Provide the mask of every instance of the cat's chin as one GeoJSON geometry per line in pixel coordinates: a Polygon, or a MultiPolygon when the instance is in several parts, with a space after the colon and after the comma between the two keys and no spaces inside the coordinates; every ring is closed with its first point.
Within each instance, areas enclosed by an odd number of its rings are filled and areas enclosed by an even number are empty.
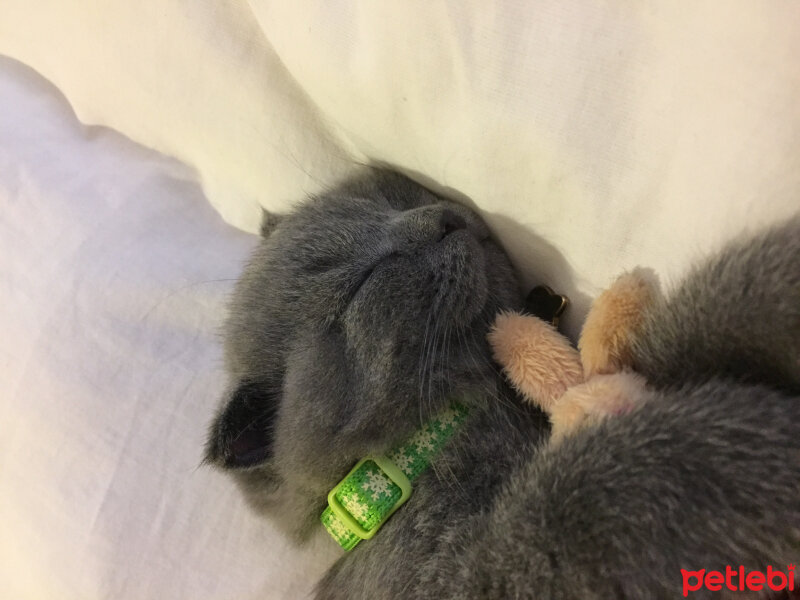
{"type": "Polygon", "coordinates": [[[442,291],[440,317],[449,322],[456,328],[464,329],[470,326],[485,311],[488,301],[488,279],[486,253],[484,246],[484,240],[480,240],[467,231],[459,231],[450,235],[440,242],[440,251],[444,256],[441,274],[441,287],[442,291]]]}

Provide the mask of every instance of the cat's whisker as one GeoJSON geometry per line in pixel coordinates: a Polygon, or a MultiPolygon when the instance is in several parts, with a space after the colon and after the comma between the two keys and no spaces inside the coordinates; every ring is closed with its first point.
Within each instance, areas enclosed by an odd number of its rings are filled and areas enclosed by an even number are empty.
{"type": "Polygon", "coordinates": [[[436,371],[437,353],[437,346],[439,343],[439,336],[441,332],[441,320],[437,317],[434,322],[435,323],[433,340],[431,350],[429,354],[429,364],[428,368],[429,372],[428,381],[426,401],[427,414],[426,419],[432,418],[432,404],[433,382],[436,371]]]}
{"type": "Polygon", "coordinates": [[[418,375],[419,383],[419,414],[420,426],[424,425],[425,419],[422,400],[423,395],[425,372],[425,356],[428,345],[428,336],[431,320],[433,313],[433,305],[429,306],[420,353],[418,375]]]}

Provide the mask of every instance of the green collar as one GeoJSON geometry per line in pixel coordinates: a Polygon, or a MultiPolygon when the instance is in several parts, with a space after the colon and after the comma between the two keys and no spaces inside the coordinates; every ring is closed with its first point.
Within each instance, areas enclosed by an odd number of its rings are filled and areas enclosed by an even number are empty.
{"type": "Polygon", "coordinates": [[[363,539],[370,539],[394,512],[407,501],[412,491],[411,483],[427,469],[432,458],[450,439],[467,416],[466,408],[455,404],[427,424],[403,444],[391,450],[387,456],[373,456],[362,459],[328,495],[328,506],[321,515],[321,521],[329,533],[348,552],[363,539]]]}

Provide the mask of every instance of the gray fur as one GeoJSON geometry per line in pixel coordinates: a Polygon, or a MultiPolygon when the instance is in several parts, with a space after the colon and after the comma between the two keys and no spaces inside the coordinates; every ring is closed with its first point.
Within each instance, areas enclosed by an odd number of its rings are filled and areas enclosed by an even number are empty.
{"type": "Polygon", "coordinates": [[[800,391],[800,242],[800,219],[796,218],[785,224],[754,236],[733,242],[715,257],[692,271],[682,286],[661,306],[651,312],[636,347],[636,368],[647,375],[651,382],[660,386],[704,381],[714,376],[727,376],[741,381],[766,382],[796,393],[800,391]]]}
{"type": "Polygon", "coordinates": [[[472,409],[467,424],[416,483],[413,497],[374,537],[340,559],[318,586],[317,598],[661,598],[681,595],[681,569],[718,568],[726,564],[785,565],[800,558],[800,402],[790,391],[798,386],[797,272],[800,261],[800,221],[728,250],[722,259],[694,272],[673,298],[653,311],[637,352],[637,364],[655,384],[641,409],[580,432],[553,450],[542,445],[549,431],[546,419],[534,408],[518,403],[493,367],[484,336],[496,310],[520,306],[520,292],[508,261],[474,213],[446,201],[401,176],[380,171],[311,200],[281,220],[259,247],[237,286],[225,338],[231,391],[210,431],[207,460],[230,470],[253,506],[279,522],[300,540],[317,528],[327,493],[360,457],[385,451],[446,405],[451,394],[467,399],[472,409]],[[725,292],[758,281],[758,299],[768,312],[756,323],[747,317],[758,312],[727,297],[725,292]],[[695,305],[707,318],[692,318],[695,305]],[[726,363],[716,365],[724,346],[726,363]],[[250,437],[239,435],[246,424],[250,437]]]}

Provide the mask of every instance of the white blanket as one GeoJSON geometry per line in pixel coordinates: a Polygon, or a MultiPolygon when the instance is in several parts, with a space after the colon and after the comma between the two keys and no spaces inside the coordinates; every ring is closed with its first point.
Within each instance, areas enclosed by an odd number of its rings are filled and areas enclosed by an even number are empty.
{"type": "Polygon", "coordinates": [[[0,142],[0,483],[0,599],[45,600],[254,599],[299,597],[308,591],[326,563],[325,553],[295,550],[270,524],[252,515],[229,480],[200,465],[206,428],[224,388],[218,335],[227,294],[256,238],[225,225],[207,203],[188,169],[107,129],[81,127],[55,89],[22,66],[0,58],[0,142]]]}
{"type": "Polygon", "coordinates": [[[231,223],[254,232],[262,206],[279,212],[350,171],[357,162],[382,161],[475,204],[511,253],[527,285],[543,281],[574,299],[565,327],[574,336],[590,299],[619,272],[637,265],[653,268],[668,284],[698,257],[745,229],[772,223],[800,210],[800,4],[793,0],[587,3],[576,0],[437,2],[107,0],[101,3],[7,0],[0,1],[0,52],[32,67],[62,90],[81,122],[109,127],[178,161],[141,148],[102,127],[80,128],[60,97],[19,65],[5,60],[0,65],[0,447],[0,582],[2,598],[294,598],[308,587],[328,557],[296,552],[266,524],[248,516],[232,486],[202,469],[195,471],[205,426],[222,386],[216,329],[230,281],[253,240],[216,221],[203,196],[231,223]]]}

